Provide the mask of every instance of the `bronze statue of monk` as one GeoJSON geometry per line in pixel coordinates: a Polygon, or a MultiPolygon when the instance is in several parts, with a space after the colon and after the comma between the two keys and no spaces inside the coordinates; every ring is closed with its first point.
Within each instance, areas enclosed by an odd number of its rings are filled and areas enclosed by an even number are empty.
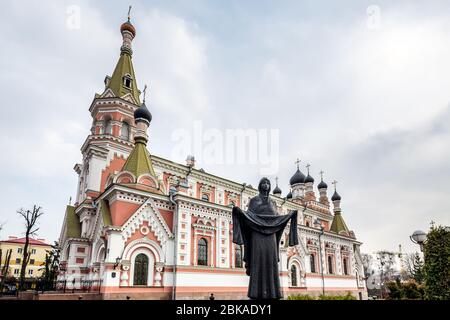
{"type": "Polygon", "coordinates": [[[278,299],[282,298],[280,290],[279,270],[278,266],[279,260],[279,246],[281,237],[288,222],[290,221],[289,246],[293,246],[298,244],[297,228],[297,210],[285,215],[278,215],[275,203],[269,198],[270,186],[270,181],[266,178],[262,178],[258,186],[259,194],[251,199],[249,204],[248,211],[244,212],[238,207],[233,207],[232,213],[233,223],[233,242],[239,245],[244,245],[244,258],[246,273],[250,278],[248,293],[248,297],[252,299],[278,299]]]}

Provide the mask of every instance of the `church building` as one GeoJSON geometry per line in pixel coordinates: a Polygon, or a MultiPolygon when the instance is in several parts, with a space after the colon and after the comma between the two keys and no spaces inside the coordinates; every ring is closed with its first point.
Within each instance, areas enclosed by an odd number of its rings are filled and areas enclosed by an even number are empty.
{"type": "MultiPolygon", "coordinates": [[[[151,142],[148,137],[152,116],[139,90],[132,61],[132,44],[137,31],[129,19],[119,27],[123,40],[118,61],[112,75],[105,78],[105,88],[102,94],[96,94],[89,108],[92,119],[91,131],[81,147],[82,161],[73,168],[79,177],[75,204],[67,206],[60,236],[61,254],[61,270],[58,280],[67,280],[67,289],[80,289],[86,282],[96,286],[104,299],[207,299],[212,292],[217,299],[247,299],[248,276],[244,273],[243,247],[233,244],[231,211],[234,205],[246,210],[250,199],[258,194],[258,190],[249,185],[219,177],[196,168],[194,157],[189,155],[184,165],[151,154],[151,142]]],[[[287,236],[281,240],[279,266],[281,287],[284,297],[296,294],[345,294],[349,292],[359,299],[367,299],[359,241],[344,221],[341,200],[334,184],[334,193],[329,201],[328,187],[322,178],[316,187],[308,169],[305,177],[298,162],[290,181],[291,191],[284,197],[277,183],[270,197],[276,204],[279,215],[298,209],[298,224],[299,244],[294,247],[287,247],[287,236]]]]}

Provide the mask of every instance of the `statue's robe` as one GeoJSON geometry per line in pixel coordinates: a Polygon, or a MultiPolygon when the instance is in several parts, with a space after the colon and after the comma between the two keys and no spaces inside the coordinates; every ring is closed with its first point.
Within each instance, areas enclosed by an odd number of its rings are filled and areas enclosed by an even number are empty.
{"type": "Polygon", "coordinates": [[[285,215],[278,215],[275,203],[271,200],[261,195],[258,195],[250,200],[248,211],[245,213],[238,207],[234,207],[232,212],[233,224],[233,242],[239,245],[244,245],[244,258],[246,273],[250,278],[248,293],[248,297],[252,299],[280,299],[282,296],[280,290],[279,270],[278,266],[279,258],[279,246],[282,234],[288,222],[290,221],[289,246],[293,246],[298,244],[297,228],[297,210],[285,215]]]}

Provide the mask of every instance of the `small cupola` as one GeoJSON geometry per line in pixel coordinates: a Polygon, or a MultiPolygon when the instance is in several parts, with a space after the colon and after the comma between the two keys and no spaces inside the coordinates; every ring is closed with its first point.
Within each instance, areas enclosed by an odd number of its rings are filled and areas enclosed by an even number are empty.
{"type": "Polygon", "coordinates": [[[292,186],[298,184],[303,184],[305,181],[305,175],[300,171],[299,166],[300,161],[298,158],[296,162],[297,164],[297,170],[291,178],[290,181],[290,185],[292,186]]]}
{"type": "Polygon", "coordinates": [[[273,191],[273,194],[279,196],[281,196],[282,190],[279,188],[278,183],[278,177],[276,177],[276,186],[273,191]]]}

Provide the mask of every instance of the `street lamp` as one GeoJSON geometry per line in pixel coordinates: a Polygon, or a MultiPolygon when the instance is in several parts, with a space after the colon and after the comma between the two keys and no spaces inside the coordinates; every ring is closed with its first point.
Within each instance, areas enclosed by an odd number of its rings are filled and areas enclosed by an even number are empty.
{"type": "Polygon", "coordinates": [[[423,252],[423,244],[425,243],[427,236],[428,235],[424,232],[420,230],[416,230],[410,237],[411,241],[416,244],[419,244],[420,246],[421,251],[423,252]]]}
{"type": "Polygon", "coordinates": [[[116,261],[113,267],[115,271],[116,267],[117,268],[121,261],[121,259],[122,258],[118,257],[117,256],[116,261]]]}
{"type": "Polygon", "coordinates": [[[322,225],[318,219],[316,218],[313,224],[314,224],[315,227],[320,229],[319,238],[319,249],[320,263],[320,267],[322,282],[322,292],[323,296],[325,294],[324,287],[324,281],[323,264],[322,260],[321,243],[321,237],[324,233],[324,229],[322,225]]]}

